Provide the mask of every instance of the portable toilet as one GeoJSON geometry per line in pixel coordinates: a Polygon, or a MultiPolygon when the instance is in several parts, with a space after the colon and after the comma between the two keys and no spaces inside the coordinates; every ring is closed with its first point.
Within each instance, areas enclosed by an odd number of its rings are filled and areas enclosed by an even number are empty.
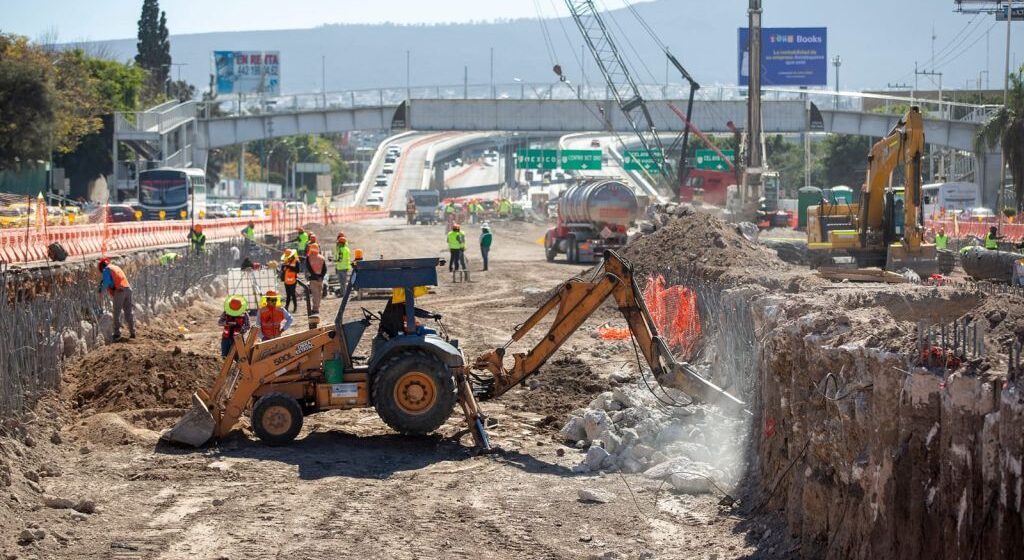
{"type": "Polygon", "coordinates": [[[844,185],[832,187],[830,199],[833,204],[848,205],[853,203],[853,189],[844,185]]]}
{"type": "Polygon", "coordinates": [[[806,186],[798,189],[798,229],[805,229],[807,224],[807,210],[809,206],[819,205],[822,201],[822,189],[812,186],[806,186]]]}

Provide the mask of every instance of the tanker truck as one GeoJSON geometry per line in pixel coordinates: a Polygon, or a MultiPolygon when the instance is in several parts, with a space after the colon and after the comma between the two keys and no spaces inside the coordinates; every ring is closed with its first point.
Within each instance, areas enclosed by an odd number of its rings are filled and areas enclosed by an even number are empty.
{"type": "Polygon", "coordinates": [[[557,202],[557,225],[546,232],[544,240],[546,258],[550,263],[560,254],[565,254],[570,264],[593,262],[608,249],[618,249],[625,245],[627,240],[627,229],[639,216],[640,209],[637,197],[633,189],[617,179],[585,179],[567,188],[557,202]]]}

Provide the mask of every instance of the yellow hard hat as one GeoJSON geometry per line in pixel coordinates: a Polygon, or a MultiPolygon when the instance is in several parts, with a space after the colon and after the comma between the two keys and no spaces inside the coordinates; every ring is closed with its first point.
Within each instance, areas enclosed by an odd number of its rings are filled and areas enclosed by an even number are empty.
{"type": "Polygon", "coordinates": [[[234,317],[238,317],[242,316],[247,312],[248,308],[247,300],[241,295],[234,294],[227,297],[224,302],[224,310],[227,315],[234,317]]]}

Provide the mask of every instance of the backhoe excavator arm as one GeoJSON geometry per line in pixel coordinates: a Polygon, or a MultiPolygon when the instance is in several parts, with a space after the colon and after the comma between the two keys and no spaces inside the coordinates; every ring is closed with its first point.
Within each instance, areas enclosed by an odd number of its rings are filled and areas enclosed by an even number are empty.
{"type": "Polygon", "coordinates": [[[474,369],[490,371],[494,382],[488,389],[487,398],[497,397],[535,373],[606,299],[613,297],[649,367],[660,382],[684,391],[695,400],[717,403],[723,407],[739,411],[745,409],[745,404],[701,376],[688,364],[676,361],[663,338],[658,335],[657,329],[645,304],[629,263],[613,251],[605,251],[603,266],[592,281],[573,279],[559,287],[557,292],[514,332],[509,343],[479,357],[473,365],[474,369]],[[546,335],[528,352],[513,354],[514,362],[510,370],[504,368],[505,351],[508,346],[521,339],[553,311],[555,315],[546,335]]]}
{"type": "Polygon", "coordinates": [[[902,163],[905,169],[904,214],[904,238],[909,248],[917,249],[923,241],[923,234],[917,223],[921,189],[921,161],[925,143],[923,119],[918,107],[913,106],[897,123],[887,136],[875,143],[871,148],[865,188],[862,199],[861,233],[862,243],[869,229],[880,232],[885,226],[885,191],[889,186],[893,171],[902,163]]]}

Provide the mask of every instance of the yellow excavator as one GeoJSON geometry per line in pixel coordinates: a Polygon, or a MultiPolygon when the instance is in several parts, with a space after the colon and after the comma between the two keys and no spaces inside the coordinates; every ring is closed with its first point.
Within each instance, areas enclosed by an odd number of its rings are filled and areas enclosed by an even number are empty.
{"type": "Polygon", "coordinates": [[[867,176],[860,203],[823,203],[808,208],[807,223],[808,254],[813,268],[847,262],[859,268],[880,267],[893,271],[909,268],[924,277],[938,271],[938,259],[935,245],[924,242],[924,229],[920,219],[923,153],[925,146],[924,124],[919,107],[913,105],[886,136],[872,146],[868,159],[867,176]],[[904,188],[892,187],[893,171],[903,166],[904,188]]]}
{"type": "Polygon", "coordinates": [[[613,297],[644,357],[659,383],[682,390],[695,401],[714,402],[729,410],[744,410],[744,403],[699,375],[690,365],[675,360],[648,312],[629,263],[614,252],[605,251],[603,263],[590,281],[574,278],[561,285],[553,296],[516,330],[508,344],[482,355],[467,368],[458,341],[448,337],[440,316],[414,306],[418,287],[437,285],[437,258],[356,262],[334,324],[258,343],[253,332],[246,338],[236,335],[235,346],[211,388],[193,394],[193,408],[163,438],[195,447],[227,435],[247,411],[254,431],[262,441],[272,444],[287,444],[300,433],[303,416],[326,410],[374,407],[386,424],[403,434],[424,434],[436,430],[450,417],[457,402],[461,407],[476,446],[490,449],[485,417],[476,399],[496,398],[537,371],[607,298],[613,297]],[[342,319],[353,289],[395,289],[395,295],[380,314],[362,308],[363,318],[343,323],[342,319]],[[510,369],[504,366],[505,349],[522,338],[554,310],[556,314],[547,332],[531,351],[514,355],[510,369]],[[379,323],[368,358],[354,355],[361,338],[373,322],[379,323]],[[435,319],[441,334],[418,323],[417,319],[435,319]]]}

